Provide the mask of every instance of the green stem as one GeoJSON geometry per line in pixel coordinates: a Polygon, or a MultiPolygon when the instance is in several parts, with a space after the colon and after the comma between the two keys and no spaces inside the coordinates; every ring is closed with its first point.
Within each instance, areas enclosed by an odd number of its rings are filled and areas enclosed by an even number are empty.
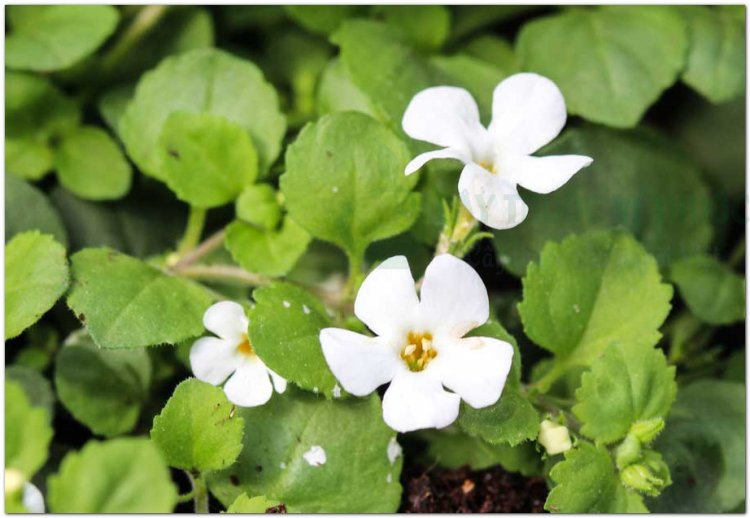
{"type": "Polygon", "coordinates": [[[175,263],[171,266],[171,270],[177,273],[186,268],[196,263],[220,247],[221,247],[224,242],[226,233],[226,229],[222,229],[208,238],[196,247],[193,250],[182,257],[175,263]]]}
{"type": "Polygon", "coordinates": [[[174,272],[180,276],[197,280],[212,281],[222,283],[235,284],[250,287],[256,287],[270,284],[271,279],[259,274],[249,272],[239,267],[228,265],[195,265],[191,266],[186,266],[174,272]]]}
{"type": "Polygon", "coordinates": [[[345,288],[345,299],[350,300],[354,299],[359,288],[364,279],[363,270],[363,254],[348,254],[349,270],[347,284],[345,288]]]}
{"type": "Polygon", "coordinates": [[[209,503],[208,492],[205,480],[200,473],[187,473],[193,487],[192,494],[194,505],[195,514],[209,514],[209,503]]]}
{"type": "Polygon", "coordinates": [[[552,368],[545,373],[539,380],[529,386],[530,391],[532,395],[543,394],[547,392],[555,381],[566,372],[567,367],[564,363],[556,363],[553,364],[552,368]]]}
{"type": "Polygon", "coordinates": [[[194,496],[194,491],[191,491],[185,494],[178,495],[177,500],[178,503],[184,503],[193,500],[194,496]]]}
{"type": "Polygon", "coordinates": [[[102,59],[100,73],[106,75],[118,67],[122,60],[142,38],[154,28],[164,16],[170,7],[167,5],[149,5],[141,8],[131,23],[121,35],[119,39],[102,59]]]}
{"type": "Polygon", "coordinates": [[[178,260],[195,249],[200,241],[204,226],[206,217],[206,209],[191,206],[185,231],[176,252],[178,260]]]}
{"type": "Polygon", "coordinates": [[[744,236],[737,244],[733,250],[728,260],[728,264],[731,268],[735,268],[745,256],[746,242],[744,236]]]}

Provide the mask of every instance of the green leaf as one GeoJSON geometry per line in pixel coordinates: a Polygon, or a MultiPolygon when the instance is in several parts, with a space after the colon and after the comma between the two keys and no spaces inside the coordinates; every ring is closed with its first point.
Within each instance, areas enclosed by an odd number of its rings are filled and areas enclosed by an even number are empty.
{"type": "Polygon", "coordinates": [[[583,374],[580,387],[576,392],[577,403],[572,410],[582,423],[581,433],[599,442],[607,444],[623,439],[635,422],[659,417],[665,418],[675,398],[677,387],[675,381],[675,367],[668,366],[663,352],[647,343],[619,342],[611,345],[604,350],[603,354],[592,363],[591,370],[583,374]]]}
{"type": "Polygon", "coordinates": [[[275,277],[284,275],[290,271],[298,260],[306,250],[310,240],[309,234],[292,219],[286,216],[281,228],[277,230],[262,230],[241,221],[236,221],[227,226],[225,244],[235,261],[241,266],[248,271],[275,277]]]}
{"type": "Polygon", "coordinates": [[[539,345],[553,353],[556,359],[552,372],[559,374],[571,366],[588,366],[612,343],[640,343],[654,345],[660,337],[659,329],[671,309],[672,286],[662,283],[656,262],[629,234],[621,231],[598,231],[576,236],[571,236],[559,243],[550,243],[544,248],[539,263],[531,263],[523,282],[523,300],[518,306],[526,335],[539,345]]]}
{"type": "Polygon", "coordinates": [[[695,6],[682,6],[681,11],[688,21],[690,44],[686,67],[682,75],[682,80],[714,103],[722,103],[738,96],[745,90],[745,10],[739,6],[695,6]]]}
{"type": "Polygon", "coordinates": [[[594,127],[570,130],[553,145],[546,148],[543,155],[578,154],[594,157],[593,164],[575,175],[563,188],[551,195],[541,195],[525,192],[521,195],[529,206],[529,215],[522,225],[512,229],[495,233],[495,246],[502,265],[517,275],[522,275],[530,261],[536,260],[547,241],[560,241],[569,234],[618,227],[628,229],[659,262],[663,269],[674,260],[704,251],[709,247],[712,237],[711,215],[713,210],[710,194],[696,167],[671,143],[646,132],[626,132],[594,127]]]}
{"type": "Polygon", "coordinates": [[[317,91],[316,107],[319,115],[323,115],[340,111],[358,111],[378,119],[378,116],[368,97],[353,82],[346,69],[342,64],[339,58],[332,58],[322,73],[317,91]]]}
{"type": "Polygon", "coordinates": [[[44,177],[53,167],[53,151],[47,143],[38,141],[31,138],[9,138],[5,140],[6,146],[5,162],[7,171],[18,177],[30,180],[38,180],[44,177]]]}
{"type": "Polygon", "coordinates": [[[509,446],[505,444],[498,444],[494,445],[451,428],[441,430],[430,430],[421,432],[420,437],[426,439],[429,445],[429,454],[439,465],[453,469],[457,469],[467,465],[474,470],[482,470],[499,464],[504,470],[515,473],[520,473],[525,476],[541,475],[542,469],[541,453],[536,451],[536,445],[532,442],[528,442],[515,446],[509,446]]]}
{"type": "Polygon", "coordinates": [[[222,469],[232,464],[236,459],[243,447],[242,440],[244,425],[243,418],[235,415],[235,407],[227,399],[222,389],[192,378],[179,384],[159,415],[154,418],[151,434],[152,441],[161,450],[169,465],[178,468],[195,471],[222,469]]]}
{"type": "Polygon", "coordinates": [[[151,362],[146,351],[141,349],[127,350],[98,349],[88,337],[78,343],[69,343],[60,350],[56,358],[55,375],[55,384],[61,403],[76,419],[92,430],[95,434],[109,437],[123,434],[132,431],[136,425],[143,406],[148,397],[152,374],[151,362]]]}
{"type": "Polygon", "coordinates": [[[681,295],[691,312],[706,323],[717,325],[725,325],[744,320],[745,316],[745,278],[737,274],[714,257],[706,255],[696,255],[671,264],[670,276],[678,288],[681,295]]]}
{"type": "Polygon", "coordinates": [[[175,198],[169,190],[155,182],[136,182],[128,197],[117,202],[97,203],[80,199],[59,186],[52,189],[50,198],[63,218],[69,238],[71,252],[87,247],[95,247],[106,246],[139,257],[146,257],[172,250],[183,232],[188,209],[175,198]]]}
{"type": "Polygon", "coordinates": [[[322,393],[329,396],[336,382],[323,355],[319,339],[321,329],[331,326],[331,321],[322,303],[303,289],[289,284],[277,282],[269,286],[256,289],[253,294],[256,304],[250,312],[250,321],[249,332],[253,347],[258,355],[269,368],[281,376],[305,389],[322,393]]]}
{"type": "Polygon", "coordinates": [[[130,189],[132,174],[132,169],[116,142],[104,131],[94,126],[82,126],[64,135],[55,153],[55,164],[60,182],[69,190],[81,198],[95,200],[108,200],[122,198],[130,189]]]}
{"type": "Polygon", "coordinates": [[[34,231],[29,231],[17,235],[5,245],[5,336],[6,340],[17,336],[24,330],[36,322],[49,310],[68,288],[69,276],[65,248],[51,236],[34,231]]]}
{"type": "Polygon", "coordinates": [[[355,15],[360,8],[354,5],[285,5],[284,9],[289,17],[308,30],[323,35],[328,35],[340,26],[341,23],[347,18],[355,15]]]}
{"type": "Polygon", "coordinates": [[[236,201],[235,208],[237,218],[251,224],[266,230],[270,230],[276,228],[281,219],[281,208],[277,199],[277,193],[269,184],[257,184],[255,185],[246,186],[236,201]]]}
{"type": "Polygon", "coordinates": [[[265,496],[256,496],[251,498],[243,493],[237,497],[231,505],[227,509],[226,513],[243,514],[265,514],[268,509],[278,506],[280,502],[267,499],[265,496]]]}
{"type": "Polygon", "coordinates": [[[45,409],[50,420],[51,421],[54,416],[55,396],[50,383],[39,371],[33,368],[15,364],[5,368],[6,379],[14,382],[20,385],[23,389],[31,406],[45,409]]]}
{"type": "Polygon", "coordinates": [[[404,37],[413,43],[416,48],[426,51],[433,51],[439,49],[445,42],[449,35],[451,20],[450,12],[447,6],[439,5],[380,5],[373,8],[376,13],[382,15],[387,23],[401,32],[404,37]]]}
{"type": "Polygon", "coordinates": [[[165,59],[154,69],[143,75],[137,86],[135,94],[120,121],[120,135],[129,154],[144,173],[159,179],[166,178],[160,169],[160,157],[158,140],[164,124],[173,112],[205,113],[223,117],[243,127],[251,137],[258,154],[259,171],[265,172],[278,156],[286,125],[284,117],[279,111],[277,94],[271,85],[266,82],[260,70],[250,62],[215,49],[196,49],[165,59]]]}
{"type": "Polygon", "coordinates": [[[166,119],[159,139],[160,173],[179,198],[193,206],[207,208],[220,206],[236,199],[244,187],[254,182],[257,176],[258,158],[251,139],[243,127],[221,116],[204,113],[174,112],[166,119]]]}
{"type": "Polygon", "coordinates": [[[499,324],[495,322],[490,322],[472,331],[468,336],[488,336],[510,343],[514,349],[513,363],[500,399],[494,405],[480,409],[475,409],[464,402],[461,403],[461,410],[457,423],[460,428],[471,435],[476,436],[494,445],[499,444],[514,446],[537,436],[539,429],[540,417],[522,390],[520,378],[521,374],[521,358],[515,339],[499,324]]]}
{"type": "Polygon", "coordinates": [[[387,454],[389,444],[396,436],[382,421],[380,399],[375,395],[365,398],[331,401],[297,391],[290,387],[285,395],[273,397],[265,406],[237,410],[245,422],[244,447],[236,463],[228,469],[209,476],[209,489],[227,506],[241,493],[260,495],[283,502],[290,513],[394,513],[399,505],[401,490],[399,479],[402,461],[400,457],[391,462],[387,454]],[[315,445],[324,449],[326,460],[321,466],[312,466],[302,456],[315,445]]]}
{"type": "Polygon", "coordinates": [[[30,184],[12,175],[5,175],[5,240],[7,241],[17,234],[29,230],[36,230],[46,234],[50,234],[59,242],[67,247],[67,235],[59,214],[45,194],[30,184]]]}
{"type": "Polygon", "coordinates": [[[333,243],[341,247],[352,257],[362,257],[366,248],[371,242],[387,238],[407,230],[414,222],[419,212],[419,195],[411,192],[417,178],[404,176],[404,168],[409,159],[409,153],[405,145],[385,127],[366,115],[354,112],[331,114],[304,128],[286,154],[286,171],[281,178],[281,186],[290,215],[313,236],[333,243]]]}
{"type": "Polygon", "coordinates": [[[681,387],[664,431],[654,446],[661,451],[671,470],[673,482],[653,504],[654,512],[673,512],[708,513],[731,512],[745,499],[745,483],[746,451],[745,447],[746,421],[745,411],[746,391],[744,383],[735,383],[706,379],[681,387]]]}
{"type": "Polygon", "coordinates": [[[63,460],[57,473],[49,477],[47,482],[49,510],[54,513],[171,513],[177,500],[177,491],[171,480],[170,472],[156,448],[146,438],[120,438],[103,442],[89,441],[80,451],[69,453],[63,460]]]}
{"type": "Polygon", "coordinates": [[[386,123],[392,130],[405,137],[401,127],[401,121],[404,111],[414,95],[427,87],[434,86],[436,79],[435,71],[428,65],[404,39],[398,31],[383,23],[359,19],[345,21],[332,36],[331,40],[341,48],[340,60],[355,86],[365,94],[376,111],[379,119],[386,123]]]}
{"type": "Polygon", "coordinates": [[[550,472],[550,477],[557,485],[551,489],[544,508],[550,512],[569,513],[644,513],[648,511],[639,495],[625,488],[621,485],[611,458],[606,449],[582,441],[577,447],[565,453],[565,459],[554,466],[550,472]]]}
{"type": "Polygon", "coordinates": [[[507,74],[515,73],[520,71],[520,65],[511,45],[508,41],[498,36],[491,34],[483,34],[469,41],[463,46],[462,51],[467,54],[483,61],[501,70],[507,74]]]}
{"type": "Polygon", "coordinates": [[[99,98],[97,105],[99,113],[106,124],[113,132],[118,133],[119,129],[119,122],[129,103],[134,93],[134,86],[130,84],[125,85],[119,85],[105,91],[99,98]]]}
{"type": "Polygon", "coordinates": [[[552,79],[561,89],[569,112],[593,121],[617,127],[632,127],[636,125],[648,107],[657,100],[661,93],[675,82],[684,65],[688,42],[686,25],[679,13],[671,6],[637,6],[633,5],[575,9],[563,13],[536,19],[523,26],[517,41],[517,52],[524,70],[537,72],[552,79]]]}
{"type": "Polygon", "coordinates": [[[8,7],[7,12],[11,28],[10,34],[6,38],[6,64],[9,68],[48,72],[64,69],[76,63],[96,50],[114,31],[118,23],[119,13],[115,7],[107,5],[17,5],[8,7]]]}
{"type": "Polygon", "coordinates": [[[82,250],[71,257],[73,281],[67,300],[69,307],[86,327],[97,345],[106,348],[118,348],[139,347],[164,343],[177,343],[185,339],[198,336],[203,332],[202,317],[212,299],[203,288],[189,281],[168,275],[155,268],[136,259],[112,250],[102,248],[82,250]]]}
{"type": "Polygon", "coordinates": [[[30,404],[29,399],[21,385],[16,382],[6,378],[5,387],[5,469],[16,469],[22,472],[28,481],[44,464],[48,456],[48,449],[53,433],[50,416],[44,408],[30,404]]]}

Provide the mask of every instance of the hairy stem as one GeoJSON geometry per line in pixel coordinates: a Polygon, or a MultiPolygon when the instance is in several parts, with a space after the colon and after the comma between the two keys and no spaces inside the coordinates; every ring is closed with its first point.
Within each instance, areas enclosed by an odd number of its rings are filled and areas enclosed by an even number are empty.
{"type": "Polygon", "coordinates": [[[209,514],[209,503],[208,492],[205,480],[200,473],[195,473],[185,472],[187,473],[193,488],[192,492],[192,496],[194,503],[194,510],[196,514],[209,514]]]}
{"type": "Polygon", "coordinates": [[[263,286],[271,283],[271,279],[265,276],[258,274],[249,272],[239,267],[228,265],[194,265],[190,266],[186,266],[175,272],[179,275],[191,279],[243,285],[249,287],[254,287],[263,286]]]}
{"type": "Polygon", "coordinates": [[[170,268],[172,271],[177,273],[186,268],[196,263],[209,254],[214,251],[222,245],[227,231],[223,229],[212,235],[201,243],[191,251],[187,253],[182,257],[170,268]]]}

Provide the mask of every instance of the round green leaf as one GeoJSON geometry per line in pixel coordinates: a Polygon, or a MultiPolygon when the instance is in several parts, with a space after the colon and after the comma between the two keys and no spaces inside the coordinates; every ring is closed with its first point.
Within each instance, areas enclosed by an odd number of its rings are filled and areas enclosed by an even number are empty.
{"type": "Polygon", "coordinates": [[[254,225],[263,229],[270,230],[276,228],[281,218],[281,208],[277,199],[277,193],[269,184],[258,184],[245,187],[236,201],[235,208],[236,214],[238,219],[254,225]]]}
{"type": "Polygon", "coordinates": [[[38,180],[44,177],[53,167],[53,161],[54,159],[52,150],[48,144],[31,138],[7,138],[5,142],[5,162],[7,171],[18,177],[30,180],[38,180]]]}
{"type": "Polygon", "coordinates": [[[144,173],[159,179],[166,179],[160,168],[161,164],[158,141],[164,124],[173,112],[206,113],[223,117],[243,127],[251,137],[258,154],[259,171],[264,172],[277,157],[286,125],[284,117],[279,110],[279,102],[275,90],[264,79],[260,70],[252,63],[215,49],[196,49],[165,59],[153,70],[143,75],[137,86],[135,94],[120,121],[120,135],[129,154],[144,173]]]}
{"type": "Polygon", "coordinates": [[[371,242],[387,238],[407,230],[414,222],[419,212],[419,196],[411,191],[417,179],[405,176],[403,170],[410,156],[404,143],[377,121],[361,113],[345,112],[326,116],[305,127],[286,153],[286,171],[281,178],[281,186],[291,217],[315,237],[334,243],[355,257],[362,257],[366,248],[371,242]]]}
{"type": "Polygon", "coordinates": [[[295,21],[305,28],[312,32],[324,35],[327,35],[334,31],[346,18],[356,15],[360,7],[353,5],[288,5],[283,7],[287,14],[295,21]]]}
{"type": "Polygon", "coordinates": [[[241,221],[235,221],[228,226],[225,243],[234,260],[248,271],[275,277],[284,275],[290,271],[307,248],[310,240],[309,234],[293,220],[287,216],[280,230],[262,230],[241,221]]]}
{"type": "Polygon", "coordinates": [[[226,513],[241,514],[265,514],[270,509],[278,506],[281,502],[269,500],[264,496],[256,496],[251,498],[243,493],[237,497],[231,505],[227,509],[226,513]]]}
{"type": "Polygon", "coordinates": [[[177,492],[171,478],[169,470],[157,449],[146,438],[121,438],[103,442],[90,441],[78,452],[69,453],[63,460],[57,473],[48,478],[48,505],[52,513],[171,513],[177,500],[177,492]]]}
{"type": "Polygon", "coordinates": [[[151,363],[147,352],[141,349],[127,350],[114,350],[100,349],[88,340],[80,344],[69,344],[62,348],[57,355],[55,370],[55,384],[61,403],[76,419],[97,434],[109,437],[131,432],[137,423],[142,407],[147,397],[151,381],[151,363]]]}
{"type": "Polygon", "coordinates": [[[607,347],[602,355],[592,363],[591,370],[583,374],[580,387],[576,392],[577,404],[572,410],[582,423],[581,433],[601,443],[608,444],[623,438],[635,422],[659,417],[665,418],[675,398],[677,387],[675,381],[675,367],[668,366],[663,352],[649,344],[633,342],[618,342],[607,347]]]}
{"type": "Polygon", "coordinates": [[[353,83],[346,69],[342,64],[339,58],[333,58],[323,70],[317,90],[316,106],[318,114],[322,115],[339,111],[358,111],[378,119],[378,116],[367,95],[353,83]]]}
{"type": "Polygon", "coordinates": [[[381,5],[373,7],[378,14],[382,15],[387,23],[401,32],[405,38],[412,42],[416,48],[428,51],[434,51],[440,48],[446,40],[449,34],[451,21],[451,13],[448,7],[443,5],[381,5]]]}
{"type": "Polygon", "coordinates": [[[659,329],[671,309],[672,286],[662,282],[656,262],[629,234],[619,231],[599,231],[577,236],[571,236],[559,243],[550,243],[544,248],[539,263],[531,263],[523,282],[523,300],[518,306],[526,335],[535,342],[555,355],[557,372],[576,365],[586,366],[591,363],[613,342],[656,344],[660,336],[659,329]]]}
{"type": "Polygon", "coordinates": [[[108,200],[122,198],[130,189],[132,174],[132,169],[117,143],[104,130],[91,126],[81,126],[63,136],[55,155],[55,163],[59,180],[66,188],[81,198],[95,200],[108,200]]]}
{"type": "Polygon", "coordinates": [[[20,471],[29,479],[44,465],[48,456],[48,449],[53,433],[51,426],[51,417],[43,407],[32,405],[24,390],[20,384],[9,379],[5,383],[5,469],[16,469],[20,471]]]}
{"type": "Polygon", "coordinates": [[[200,471],[225,468],[233,463],[243,448],[242,439],[244,427],[244,420],[235,414],[235,406],[228,401],[222,389],[192,378],[180,383],[160,414],[154,418],[151,434],[152,441],[162,452],[170,466],[187,470],[200,471]]]}
{"type": "Polygon", "coordinates": [[[557,192],[545,196],[524,191],[521,195],[529,206],[529,214],[526,220],[516,228],[494,233],[495,248],[501,263],[515,275],[523,275],[529,262],[535,260],[547,242],[560,240],[570,234],[617,227],[629,230],[658,261],[663,269],[673,261],[706,250],[712,239],[711,213],[712,207],[710,194],[694,164],[668,142],[644,132],[625,132],[592,127],[569,131],[555,143],[544,150],[542,155],[579,154],[594,157],[594,163],[577,174],[557,192]]]}
{"type": "Polygon", "coordinates": [[[5,247],[5,339],[13,338],[40,319],[66,291],[69,281],[69,274],[65,248],[51,236],[33,230],[16,235],[5,247]]]}
{"type": "Polygon", "coordinates": [[[45,194],[30,184],[12,175],[5,175],[5,236],[6,242],[18,233],[30,230],[37,230],[43,233],[51,234],[56,240],[67,247],[67,235],[59,214],[45,194]]]}
{"type": "Polygon", "coordinates": [[[523,26],[517,41],[517,52],[524,70],[540,73],[552,79],[562,90],[569,112],[596,122],[618,127],[631,127],[636,125],[646,110],[677,78],[684,65],[688,43],[686,25],[678,11],[668,6],[638,6],[634,5],[573,9],[563,13],[536,19],[523,26]]]}
{"type": "Polygon", "coordinates": [[[6,76],[5,93],[6,110],[5,114],[6,128],[6,137],[32,137],[39,141],[45,142],[49,137],[58,135],[77,126],[80,119],[80,112],[76,103],[70,99],[43,77],[15,72],[8,72],[6,76]]]}
{"type": "Polygon", "coordinates": [[[320,330],[331,325],[326,309],[319,301],[304,289],[288,284],[277,282],[269,286],[256,289],[253,294],[256,304],[251,310],[249,333],[254,349],[267,366],[281,376],[305,389],[330,395],[336,381],[329,369],[322,352],[319,338],[320,330]]]}
{"type": "Polygon", "coordinates": [[[167,118],[159,138],[160,172],[177,197],[193,206],[207,208],[220,206],[236,199],[244,187],[254,182],[257,176],[258,159],[250,137],[242,127],[222,117],[204,113],[174,112],[167,118]]]}
{"type": "Polygon", "coordinates": [[[6,65],[10,68],[47,72],[64,69],[74,64],[95,51],[114,31],[120,15],[115,7],[106,5],[17,5],[8,7],[7,12],[11,28],[10,34],[6,38],[6,65]]]}
{"type": "Polygon", "coordinates": [[[106,348],[139,347],[164,343],[177,343],[185,339],[197,336],[203,333],[202,316],[211,302],[208,292],[200,286],[186,280],[168,275],[153,267],[136,259],[112,250],[90,248],[79,252],[71,257],[73,282],[67,300],[69,307],[86,327],[97,345],[106,348]]]}
{"type": "Polygon", "coordinates": [[[37,369],[18,364],[14,364],[5,368],[6,379],[18,383],[23,389],[31,405],[35,407],[44,408],[47,412],[50,422],[54,416],[55,396],[50,383],[37,369]]]}
{"type": "Polygon", "coordinates": [[[227,506],[242,493],[262,495],[285,504],[289,512],[316,513],[394,513],[399,505],[401,487],[398,481],[402,462],[401,456],[391,462],[387,454],[389,442],[396,436],[382,421],[380,399],[375,395],[361,399],[341,401],[329,401],[313,395],[301,393],[290,388],[283,396],[275,396],[264,406],[238,410],[245,422],[244,447],[235,465],[208,478],[210,490],[227,506]],[[316,466],[307,462],[303,456],[314,446],[322,447],[326,459],[324,464],[316,466]]]}
{"type": "Polygon", "coordinates": [[[715,258],[707,255],[698,255],[681,260],[673,264],[670,271],[670,276],[678,288],[690,311],[703,321],[715,325],[725,325],[744,320],[745,316],[745,278],[734,272],[715,258]]]}
{"type": "Polygon", "coordinates": [[[736,97],[745,90],[745,10],[740,6],[695,6],[682,6],[681,11],[688,20],[690,43],[687,65],[682,76],[682,80],[714,103],[724,102],[736,97]]]}

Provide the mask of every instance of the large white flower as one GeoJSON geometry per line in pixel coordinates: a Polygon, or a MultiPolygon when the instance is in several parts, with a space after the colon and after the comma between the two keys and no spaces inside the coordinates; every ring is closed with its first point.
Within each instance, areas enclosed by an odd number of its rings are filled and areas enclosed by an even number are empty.
{"type": "Polygon", "coordinates": [[[406,257],[399,256],[388,259],[367,276],[358,293],[354,308],[355,313],[377,336],[372,337],[337,328],[324,328],[320,334],[323,353],[334,375],[347,391],[358,396],[370,395],[378,386],[391,382],[383,398],[383,414],[385,422],[396,431],[404,432],[425,428],[441,428],[449,425],[457,418],[461,398],[476,409],[494,404],[500,397],[512,362],[513,348],[507,343],[493,338],[481,337],[462,338],[466,333],[486,322],[489,316],[488,294],[479,276],[469,265],[453,256],[445,254],[437,257],[427,266],[419,300],[406,257]]]}
{"type": "Polygon", "coordinates": [[[444,86],[429,88],[416,94],[405,111],[402,123],[404,131],[413,138],[435,144],[445,148],[417,155],[406,167],[405,174],[412,174],[430,160],[440,158],[458,159],[465,164],[458,185],[460,199],[474,217],[489,226],[498,229],[512,228],[522,222],[528,214],[528,207],[518,195],[517,184],[536,193],[549,193],[561,187],[580,169],[591,164],[592,159],[586,156],[572,155],[537,157],[531,155],[558,135],[566,123],[566,108],[562,94],[555,84],[545,77],[531,73],[519,73],[506,78],[494,89],[492,119],[488,129],[481,124],[477,105],[469,92],[461,88],[444,86]]]}
{"type": "Polygon", "coordinates": [[[219,385],[229,378],[224,387],[228,400],[237,406],[250,407],[262,405],[270,399],[274,388],[278,393],[283,393],[287,385],[287,381],[268,368],[255,353],[248,338],[247,331],[249,322],[242,305],[229,301],[221,301],[208,308],[203,317],[203,322],[206,329],[214,333],[218,337],[204,337],[197,340],[190,350],[190,364],[196,378],[214,385],[219,385]]]}

